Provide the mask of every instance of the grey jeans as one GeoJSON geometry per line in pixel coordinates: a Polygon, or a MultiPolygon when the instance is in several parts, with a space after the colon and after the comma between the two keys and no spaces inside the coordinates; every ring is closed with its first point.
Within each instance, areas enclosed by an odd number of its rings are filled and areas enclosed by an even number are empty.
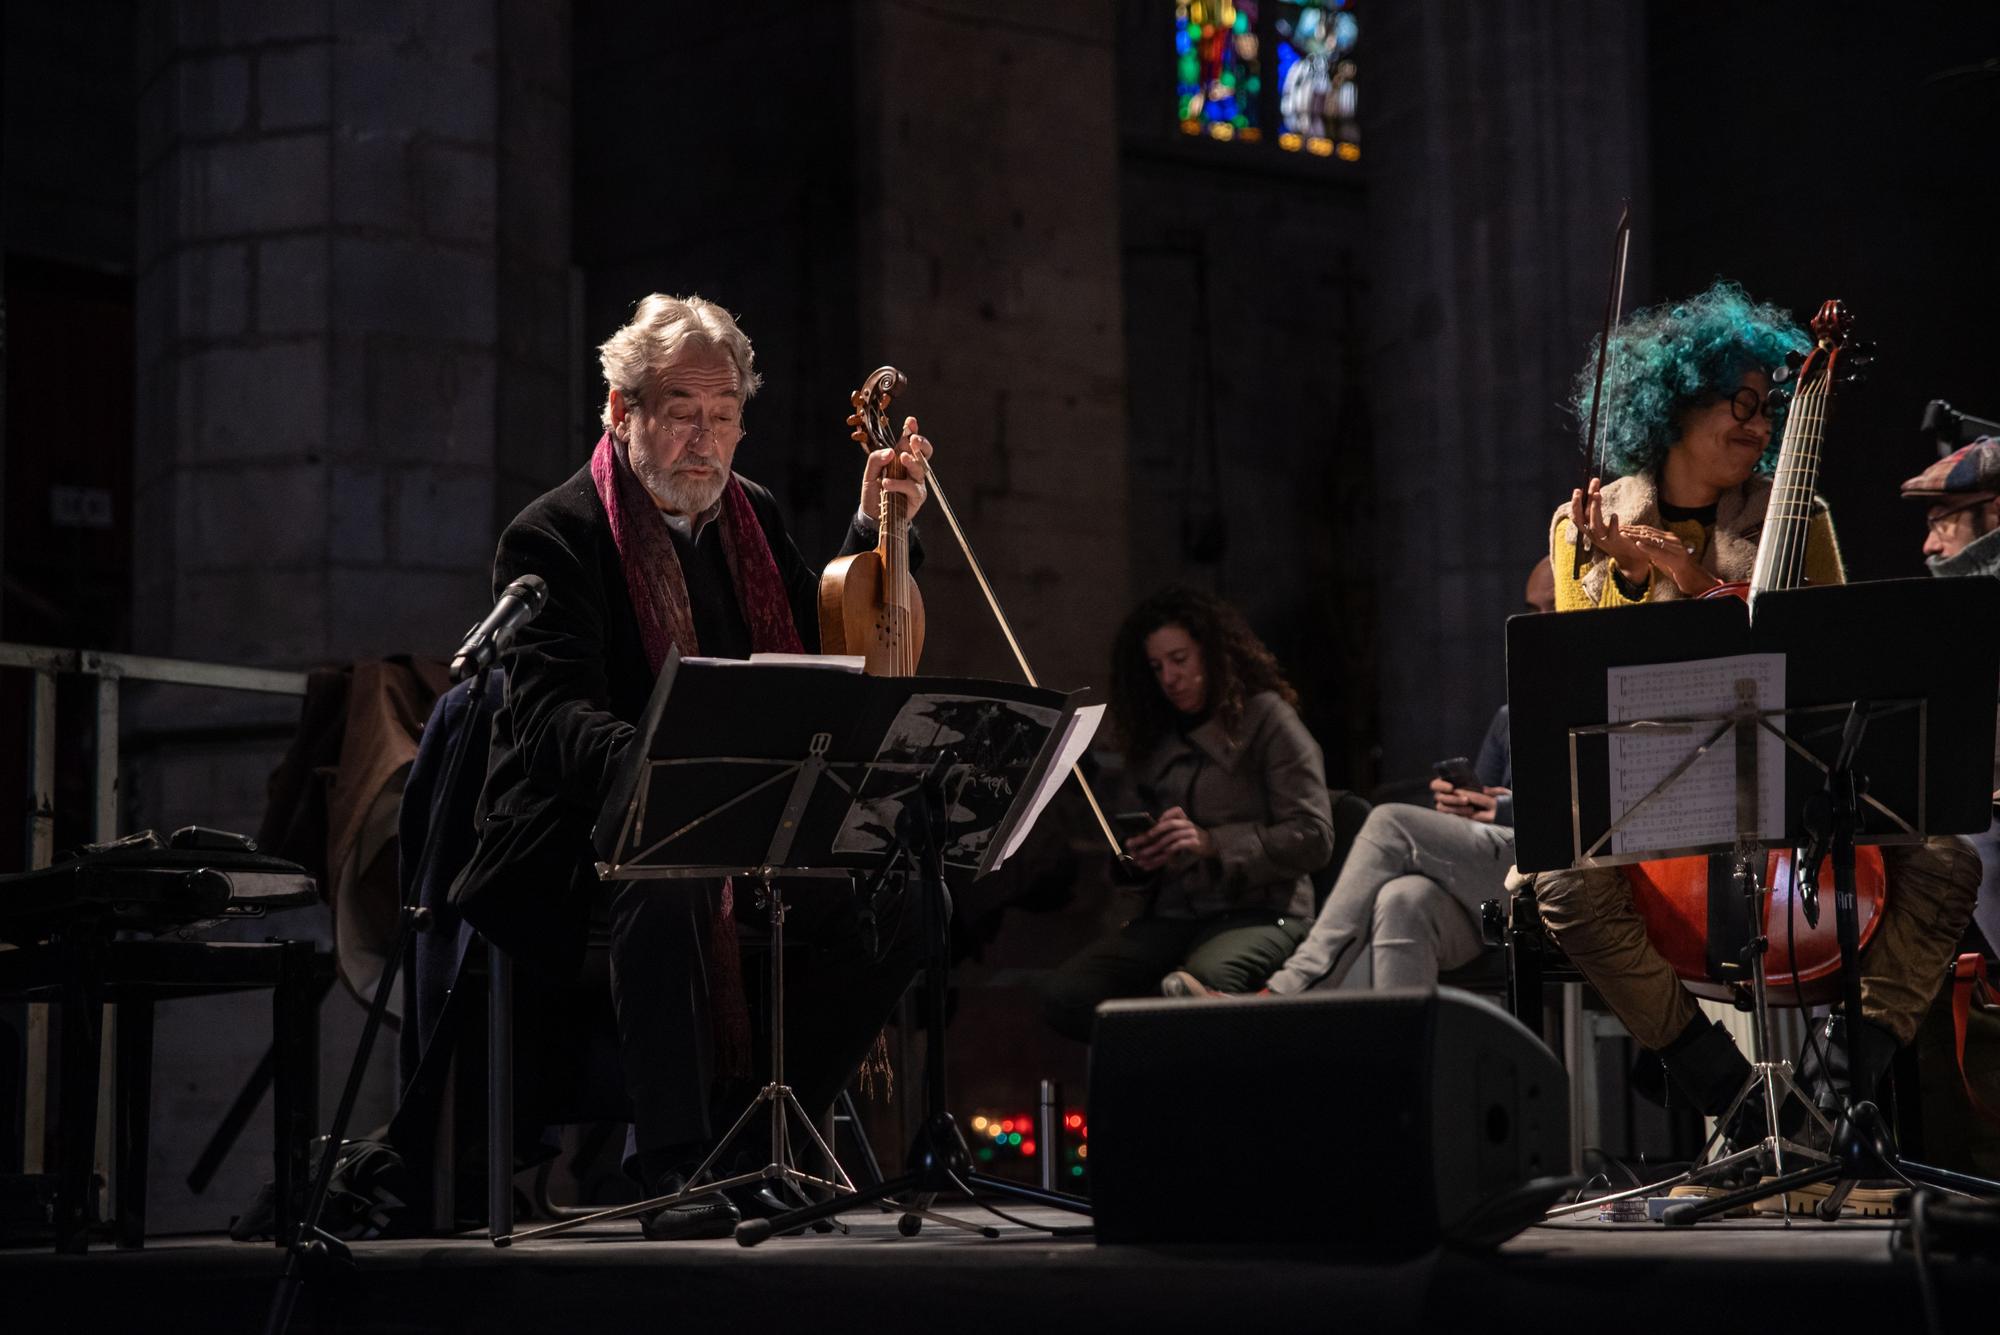
{"type": "Polygon", "coordinates": [[[1441,971],[1470,963],[1483,949],[1478,924],[1481,901],[1501,897],[1515,847],[1512,829],[1412,805],[1392,804],[1376,807],[1365,821],[1307,937],[1267,984],[1273,993],[1296,993],[1315,988],[1353,990],[1434,985],[1441,971]]]}

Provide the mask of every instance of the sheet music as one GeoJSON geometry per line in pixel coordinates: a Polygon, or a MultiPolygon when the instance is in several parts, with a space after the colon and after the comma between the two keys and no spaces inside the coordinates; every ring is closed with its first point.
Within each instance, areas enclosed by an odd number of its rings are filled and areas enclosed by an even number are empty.
{"type": "MultiPolygon", "coordinates": [[[[1785,656],[1773,652],[1687,662],[1619,667],[1606,670],[1608,723],[1693,716],[1724,716],[1738,708],[1739,683],[1746,683],[1758,710],[1785,709],[1785,656]]],[[[1731,843],[1737,835],[1736,786],[1736,733],[1730,732],[1611,837],[1613,855],[1731,843]]],[[[1704,722],[1609,737],[1610,813],[1614,823],[1629,813],[1671,772],[1718,730],[1720,722],[1704,722]]],[[[1784,832],[1784,742],[1760,727],[1757,739],[1757,836],[1780,839],[1784,832]]]]}
{"type": "Polygon", "coordinates": [[[851,655],[823,655],[774,653],[754,653],[747,659],[740,659],[698,656],[684,656],[682,662],[724,666],[760,665],[817,667],[858,673],[865,670],[866,657],[851,655]]]}
{"type": "Polygon", "coordinates": [[[991,870],[996,870],[1017,851],[1054,795],[1085,751],[1100,725],[1106,706],[1101,703],[1079,707],[1073,711],[1066,730],[1059,743],[1056,755],[991,870]]]}

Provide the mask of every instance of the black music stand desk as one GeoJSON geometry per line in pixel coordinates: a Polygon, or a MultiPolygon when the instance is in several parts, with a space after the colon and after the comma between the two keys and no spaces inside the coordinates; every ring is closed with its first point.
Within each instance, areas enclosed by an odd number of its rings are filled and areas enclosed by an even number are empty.
{"type": "Polygon", "coordinates": [[[496,1238],[496,1246],[655,1210],[692,1197],[768,1179],[807,1201],[801,1187],[839,1199],[857,1190],[784,1079],[784,883],[832,879],[852,886],[908,855],[910,815],[934,791],[945,797],[937,851],[943,879],[960,886],[998,866],[1019,843],[1096,719],[1063,693],[1011,683],[937,678],[881,678],[823,663],[683,659],[674,653],[663,668],[634,743],[602,809],[596,832],[599,877],[609,880],[752,878],[770,926],[771,1070],[769,1082],[677,1194],[496,1238]],[[716,1180],[709,1176],[761,1106],[771,1109],[771,1156],[762,1169],[716,1180]],[[796,1166],[788,1126],[795,1122],[827,1164],[824,1177],[796,1166]]]}

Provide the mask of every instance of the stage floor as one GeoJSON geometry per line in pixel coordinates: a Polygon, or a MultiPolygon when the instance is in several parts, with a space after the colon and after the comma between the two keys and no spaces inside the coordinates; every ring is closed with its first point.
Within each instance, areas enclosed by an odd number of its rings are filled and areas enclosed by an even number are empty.
{"type": "MultiPolygon", "coordinates": [[[[939,1332],[1085,1330],[1201,1331],[1606,1329],[1687,1332],[1801,1319],[1843,1327],[1880,1318],[1897,1330],[1923,1329],[1918,1271],[1908,1254],[1892,1253],[1890,1226],[1875,1222],[1724,1221],[1672,1232],[1656,1224],[1557,1223],[1533,1227],[1489,1255],[1437,1253],[1391,1265],[1339,1259],[1322,1248],[1100,1248],[1086,1238],[1054,1238],[987,1217],[1002,1233],[992,1241],[927,1224],[917,1238],[900,1237],[892,1215],[854,1216],[850,1234],[777,1239],[747,1250],[732,1242],[646,1243],[629,1220],[500,1250],[480,1236],[355,1244],[357,1273],[339,1282],[307,1287],[293,1331],[566,1331],[754,1328],[939,1332]]],[[[0,1253],[0,1289],[11,1330],[257,1331],[283,1264],[275,1248],[197,1237],[156,1240],[140,1253],[101,1249],[79,1258],[18,1249],[0,1253]]],[[[1930,1265],[1944,1321],[1973,1315],[2000,1295],[2000,1266],[1935,1258],[1930,1265]]],[[[1071,1222],[1053,1210],[1014,1211],[1039,1225],[1071,1222]]]]}

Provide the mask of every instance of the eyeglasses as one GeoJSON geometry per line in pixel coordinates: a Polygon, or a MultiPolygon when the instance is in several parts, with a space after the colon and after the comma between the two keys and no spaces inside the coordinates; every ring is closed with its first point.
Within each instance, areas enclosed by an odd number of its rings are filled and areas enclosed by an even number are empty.
{"type": "Polygon", "coordinates": [[[1724,395],[1730,404],[1733,417],[1738,423],[1747,423],[1760,413],[1768,420],[1774,417],[1772,393],[1762,393],[1749,386],[1744,386],[1724,395]]]}
{"type": "Polygon", "coordinates": [[[1983,494],[1972,499],[1927,517],[1927,528],[1931,534],[1942,536],[1946,530],[1954,526],[1953,521],[1959,516],[1983,506],[1994,500],[1993,496],[1983,494]]]}
{"type": "Polygon", "coordinates": [[[733,442],[743,435],[743,426],[736,422],[705,424],[689,420],[680,421],[669,419],[663,424],[663,434],[669,442],[678,447],[687,444],[704,433],[711,439],[723,443],[733,442]]]}

